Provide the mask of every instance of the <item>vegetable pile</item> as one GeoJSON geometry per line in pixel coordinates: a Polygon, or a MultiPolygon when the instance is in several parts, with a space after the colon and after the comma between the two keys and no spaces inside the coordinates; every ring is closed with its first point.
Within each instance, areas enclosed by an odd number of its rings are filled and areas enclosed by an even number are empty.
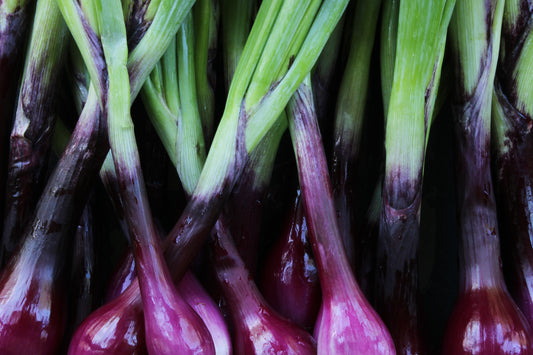
{"type": "Polygon", "coordinates": [[[0,335],[0,354],[533,354],[533,162],[533,15],[532,0],[0,0],[0,335]]]}

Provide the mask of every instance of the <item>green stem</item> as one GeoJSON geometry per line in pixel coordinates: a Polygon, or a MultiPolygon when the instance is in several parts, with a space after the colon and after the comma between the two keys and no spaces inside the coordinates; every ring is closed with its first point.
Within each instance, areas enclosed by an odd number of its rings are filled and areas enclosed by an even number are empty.
{"type": "Polygon", "coordinates": [[[246,148],[249,152],[255,147],[261,138],[277,121],[279,114],[285,107],[288,101],[303,80],[306,74],[310,72],[333,30],[340,19],[347,5],[348,0],[325,0],[320,8],[310,29],[292,65],[280,82],[254,109],[250,116],[246,130],[246,148]]]}
{"type": "Polygon", "coordinates": [[[222,32],[223,37],[224,63],[224,71],[226,88],[228,90],[232,79],[250,31],[253,16],[256,4],[254,0],[221,0],[222,32]]]}
{"type": "Polygon", "coordinates": [[[214,95],[215,75],[213,65],[214,58],[217,47],[218,23],[218,5],[216,1],[212,0],[197,0],[195,7],[193,8],[195,41],[194,56],[198,103],[201,120],[206,141],[210,142],[214,133],[214,111],[215,99],[214,95]]]}

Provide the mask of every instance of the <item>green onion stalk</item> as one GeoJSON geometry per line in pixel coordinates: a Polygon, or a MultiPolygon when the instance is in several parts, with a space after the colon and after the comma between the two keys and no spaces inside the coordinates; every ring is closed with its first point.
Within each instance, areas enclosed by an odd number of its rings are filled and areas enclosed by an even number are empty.
{"type": "Polygon", "coordinates": [[[426,346],[422,335],[421,317],[419,309],[417,254],[420,230],[419,226],[423,172],[426,145],[438,89],[447,31],[455,1],[413,1],[399,2],[389,0],[384,2],[382,34],[387,40],[382,42],[382,81],[383,97],[386,115],[385,132],[385,169],[382,193],[382,203],[377,251],[376,307],[391,332],[398,353],[425,353],[426,346]]]}
{"type": "MultiPolygon", "coordinates": [[[[288,100],[306,74],[310,72],[328,38],[347,5],[347,1],[323,1],[320,8],[315,1],[291,1],[267,0],[262,3],[238,64],[229,92],[225,109],[198,181],[189,202],[177,223],[163,244],[168,265],[175,281],[181,278],[212,228],[235,182],[239,177],[247,157],[257,146],[267,132],[275,125],[288,100]],[[289,69],[290,57],[295,57],[289,69]]],[[[131,315],[139,303],[138,284],[134,283],[120,296],[88,317],[76,334],[80,344],[92,342],[91,337],[97,327],[104,326],[117,317],[115,309],[131,315]]]]}
{"type": "MultiPolygon", "coordinates": [[[[9,353],[13,349],[30,353],[55,353],[64,329],[65,312],[64,253],[69,242],[67,236],[79,219],[108,147],[106,128],[100,108],[98,86],[94,84],[89,90],[88,98],[68,145],[50,177],[36,208],[33,220],[25,231],[22,244],[10,260],[0,277],[0,297],[2,301],[1,334],[10,334],[0,346],[3,353],[9,353]]],[[[131,97],[135,97],[145,79],[166,48],[170,39],[175,33],[184,14],[193,5],[161,0],[149,26],[140,32],[140,41],[132,47],[128,62],[128,70],[131,82],[131,97]]],[[[81,10],[79,3],[67,0],[57,2],[71,31],[76,28],[88,38],[94,39],[94,29],[78,21],[81,10]]],[[[81,47],[89,59],[94,54],[94,63],[104,63],[97,58],[103,58],[101,47],[95,46],[96,42],[88,41],[88,46],[81,47]]]]}
{"type": "Polygon", "coordinates": [[[529,157],[533,152],[532,122],[533,114],[532,97],[533,89],[531,85],[533,56],[533,32],[530,22],[533,10],[529,1],[510,0],[505,2],[502,30],[502,45],[500,51],[500,58],[496,73],[495,86],[492,102],[492,146],[495,157],[494,171],[495,187],[497,201],[504,274],[512,296],[531,326],[533,326],[533,230],[533,208],[531,192],[533,181],[533,165],[529,157]]]}
{"type": "Polygon", "coordinates": [[[194,56],[196,79],[197,94],[201,120],[206,142],[211,142],[215,128],[215,100],[216,78],[214,64],[217,51],[218,39],[218,32],[220,12],[218,1],[214,0],[197,0],[193,8],[194,20],[195,43],[194,56]]]}
{"type": "MultiPolygon", "coordinates": [[[[316,344],[310,335],[296,325],[279,316],[268,304],[260,293],[251,276],[254,272],[257,260],[262,200],[270,179],[279,142],[286,128],[286,121],[281,121],[280,124],[274,125],[248,157],[240,177],[234,186],[221,216],[215,226],[215,231],[211,235],[210,253],[212,259],[210,272],[217,277],[220,292],[224,298],[224,302],[230,310],[234,342],[235,353],[260,353],[269,347],[285,353],[312,354],[316,352],[316,344]],[[239,249],[238,253],[234,243],[234,239],[239,249]]],[[[242,47],[232,46],[232,50],[242,52],[244,43],[242,47]]],[[[193,185],[185,186],[187,191],[192,191],[193,185]]],[[[198,160],[198,155],[187,161],[198,160]]],[[[239,53],[226,53],[225,55],[235,55],[239,53]]],[[[231,35],[237,35],[234,31],[231,35]]]]}
{"type": "MultiPolygon", "coordinates": [[[[244,167],[241,177],[237,182],[225,206],[225,224],[233,238],[236,247],[247,269],[251,274],[255,275],[259,253],[261,219],[263,210],[264,198],[270,181],[276,149],[266,149],[270,146],[278,147],[275,141],[281,139],[275,134],[269,134],[250,156],[244,167]],[[274,152],[269,155],[265,152],[274,152]]],[[[221,4],[224,41],[226,45],[223,49],[223,57],[225,64],[225,85],[229,88],[248,34],[249,34],[256,5],[254,1],[223,1],[221,4]]],[[[281,119],[281,124],[277,126],[276,130],[282,133],[286,130],[285,120],[281,119]]]]}
{"type": "Polygon", "coordinates": [[[208,354],[215,352],[213,341],[205,324],[179,294],[175,288],[162,253],[149,205],[136,142],[133,123],[130,116],[129,80],[127,66],[128,51],[125,24],[122,17],[122,9],[119,1],[106,0],[100,4],[100,16],[101,41],[105,56],[108,76],[108,86],[104,104],[106,111],[110,146],[117,175],[121,198],[132,246],[143,304],[147,350],[151,353],[164,354],[172,354],[184,352],[204,352],[208,354]],[[166,322],[160,321],[167,318],[166,322]]]}
{"type": "Polygon", "coordinates": [[[20,88],[14,122],[10,137],[8,171],[6,190],[4,225],[0,249],[0,264],[4,264],[15,249],[30,218],[45,183],[44,173],[47,167],[58,101],[57,87],[68,43],[66,26],[55,0],[41,1],[37,2],[33,27],[20,88]]]}
{"type": "MultiPolygon", "coordinates": [[[[17,93],[21,71],[23,67],[23,57],[25,53],[25,42],[30,32],[32,16],[35,6],[35,1],[29,0],[0,0],[0,123],[0,167],[0,186],[5,186],[6,176],[7,172],[5,169],[8,159],[8,133],[11,127],[13,120],[12,116],[16,108],[13,103],[17,93]]],[[[5,191],[3,187],[0,191],[0,215],[3,216],[4,198],[5,191]]]]}
{"type": "MultiPolygon", "coordinates": [[[[294,325],[285,324],[280,331],[274,331],[276,322],[280,325],[284,324],[277,312],[303,326],[294,314],[310,313],[308,326],[312,326],[318,310],[320,298],[316,297],[311,300],[301,298],[306,292],[291,292],[302,289],[292,283],[288,286],[291,290],[289,294],[275,281],[268,285],[262,284],[262,289],[268,288],[270,295],[265,292],[260,296],[256,284],[246,276],[256,274],[261,239],[260,227],[263,223],[263,211],[276,155],[281,156],[284,152],[277,152],[280,138],[286,129],[286,117],[281,117],[279,123],[265,136],[260,144],[251,154],[243,169],[241,177],[235,185],[224,208],[222,223],[216,223],[219,227],[213,235],[211,253],[214,266],[213,271],[219,282],[218,288],[227,307],[235,328],[238,329],[238,348],[242,349],[249,345],[260,346],[261,341],[250,341],[252,337],[260,340],[254,322],[265,324],[262,328],[271,333],[273,338],[285,349],[289,349],[295,336],[303,333],[294,325]],[[299,307],[304,303],[315,301],[315,311],[308,312],[308,307],[299,307]],[[273,294],[283,294],[282,300],[283,306],[275,302],[273,294]],[[227,274],[231,275],[232,282],[228,284],[223,282],[227,274]],[[254,312],[260,308],[268,311],[262,312],[254,312]],[[226,257],[221,250],[228,252],[226,257]],[[295,309],[290,306],[298,305],[295,309]]],[[[248,1],[248,11],[239,11],[239,7],[246,6],[241,2],[225,1],[222,8],[223,15],[222,27],[230,30],[225,34],[226,42],[232,44],[223,50],[227,67],[226,79],[230,80],[235,70],[230,64],[236,66],[238,62],[234,58],[240,58],[244,44],[243,38],[248,32],[253,12],[248,1]],[[234,13],[247,18],[237,19],[230,15],[234,13]],[[234,24],[240,24],[240,29],[234,24]]],[[[263,265],[262,271],[275,279],[273,268],[263,265]]],[[[306,349],[302,347],[300,351],[316,351],[316,344],[306,349]]],[[[295,267],[291,269],[300,277],[299,269],[295,267]]],[[[301,344],[310,344],[304,336],[301,344]]],[[[307,272],[312,262],[308,262],[305,266],[307,272]]],[[[274,267],[284,268],[283,264],[274,267]]],[[[318,290],[318,277],[316,282],[318,290]]]]}
{"type": "MultiPolygon", "coordinates": [[[[185,97],[183,90],[188,90],[194,93],[194,86],[178,85],[176,80],[167,80],[161,77],[161,73],[178,73],[178,80],[182,82],[194,80],[194,71],[160,69],[171,62],[165,59],[166,53],[161,62],[161,68],[156,68],[143,88],[145,104],[155,125],[160,126],[161,138],[170,143],[166,144],[168,155],[175,154],[175,151],[183,151],[180,155],[182,163],[176,162],[176,167],[181,178],[185,192],[190,195],[193,191],[200,172],[198,168],[202,166],[205,160],[205,154],[198,154],[197,149],[190,149],[186,146],[193,148],[203,144],[203,135],[202,130],[198,128],[201,121],[198,115],[182,115],[178,113],[178,127],[192,126],[196,125],[197,129],[189,129],[187,133],[187,140],[181,139],[170,130],[164,129],[166,121],[174,122],[175,118],[171,113],[169,100],[185,97]],[[171,91],[176,93],[171,95],[171,91]]],[[[243,196],[246,200],[250,189],[254,189],[256,184],[248,185],[241,184],[242,180],[251,181],[244,176],[251,175],[262,187],[268,183],[277,146],[286,126],[282,124],[273,127],[273,132],[269,132],[263,140],[251,154],[245,168],[241,179],[232,193],[230,199],[235,195],[234,200],[242,200],[236,196],[243,196]],[[242,190],[238,189],[239,184],[244,188],[242,190]]],[[[232,303],[235,311],[234,324],[239,324],[235,329],[246,329],[246,325],[242,324],[244,318],[237,316],[243,311],[249,312],[246,323],[253,323],[253,319],[265,316],[266,312],[254,312],[259,308],[249,307],[249,303],[243,295],[236,297],[237,301],[232,303]],[[244,309],[239,305],[248,304],[244,309]]],[[[254,337],[248,337],[249,331],[236,331],[241,337],[244,344],[253,341],[254,337]]],[[[228,285],[221,283],[222,292],[231,296],[235,291],[228,285]]],[[[179,101],[179,106],[184,105],[193,106],[194,102],[190,100],[179,101]]],[[[294,335],[275,332],[271,334],[283,335],[283,339],[289,339],[294,335]]],[[[191,26],[184,25],[182,31],[191,32],[191,26]]],[[[226,224],[232,219],[227,214],[222,223],[226,224]]],[[[177,56],[186,55],[187,50],[177,51],[177,56]]],[[[267,326],[260,328],[267,332],[272,332],[271,327],[267,326]]],[[[241,267],[233,271],[247,273],[249,272],[241,267]]],[[[263,339],[271,339],[270,335],[256,337],[263,339]]],[[[279,341],[280,346],[286,346],[290,343],[279,341]]],[[[297,331],[297,327],[292,333],[304,334],[301,330],[297,331]]],[[[286,329],[292,329],[294,325],[287,324],[286,329]]],[[[224,245],[232,242],[229,240],[223,240],[224,245]]],[[[168,52],[175,52],[171,45],[168,52]]],[[[242,260],[238,260],[238,265],[243,265],[242,260]]],[[[254,282],[245,277],[248,283],[254,282]]],[[[231,215],[235,214],[235,210],[231,210],[231,215]]],[[[220,335],[214,341],[220,341],[220,335]]],[[[183,62],[178,59],[178,66],[183,62]]],[[[253,286],[256,292],[258,294],[257,287],[253,286]]],[[[264,303],[265,311],[268,306],[264,303]]],[[[237,255],[235,259],[241,259],[237,255]]],[[[286,321],[280,320],[281,324],[286,321]]],[[[178,44],[178,48],[183,47],[178,44]]],[[[169,128],[175,126],[171,124],[169,128]]],[[[245,227],[243,233],[247,231],[245,227]]]]}
{"type": "Polygon", "coordinates": [[[451,38],[457,85],[454,109],[457,202],[460,240],[459,249],[460,274],[459,293],[448,323],[443,343],[443,352],[457,354],[488,353],[508,353],[510,348],[516,354],[528,354],[532,352],[532,330],[507,291],[501,268],[500,249],[496,204],[491,175],[490,145],[491,141],[491,115],[494,81],[498,58],[503,18],[504,1],[459,1],[451,23],[451,38]]]}
{"type": "Polygon", "coordinates": [[[315,327],[314,335],[317,341],[317,353],[348,354],[352,353],[369,354],[394,354],[394,344],[384,324],[365,298],[356,281],[345,252],[337,220],[324,150],[321,141],[314,104],[310,77],[307,77],[289,103],[287,110],[290,131],[298,167],[298,173],[311,241],[319,275],[323,298],[322,304],[315,327]]]}
{"type": "MultiPolygon", "coordinates": [[[[199,175],[199,169],[205,159],[204,141],[196,95],[195,73],[193,60],[193,17],[189,14],[161,60],[156,66],[142,88],[141,94],[151,121],[147,123],[156,127],[160,136],[161,146],[174,164],[183,183],[184,190],[189,194],[194,188],[194,184],[199,175]]],[[[211,335],[216,352],[226,353],[231,347],[230,337],[222,317],[215,304],[199,298],[207,295],[198,286],[192,273],[188,272],[177,285],[178,291],[185,300],[202,318],[211,335]],[[191,289],[196,290],[191,300],[191,289]]],[[[107,155],[100,171],[100,177],[111,199],[123,231],[127,236],[129,234],[125,217],[125,205],[120,195],[120,185],[111,154],[107,155]]],[[[134,259],[131,252],[124,256],[110,283],[105,298],[109,301],[119,296],[131,283],[136,276],[134,259]]],[[[129,336],[143,340],[135,345],[138,352],[145,345],[141,330],[142,323],[136,328],[129,328],[129,336]]],[[[150,206],[153,211],[155,205],[150,200],[150,206]]],[[[147,180],[151,172],[145,170],[147,180]]],[[[156,164],[160,165],[162,161],[158,160],[156,164]]],[[[143,312],[139,312],[140,320],[143,312]]]]}
{"type": "Polygon", "coordinates": [[[197,82],[194,58],[195,56],[193,21],[192,16],[188,16],[177,36],[175,41],[171,42],[168,50],[147,79],[140,93],[151,121],[155,128],[172,163],[175,167],[185,192],[190,196],[193,192],[202,169],[206,154],[206,150],[200,110],[199,98],[197,94],[197,82]]]}
{"type": "Polygon", "coordinates": [[[356,247],[356,233],[354,203],[354,186],[356,174],[356,164],[358,159],[367,94],[371,55],[374,44],[374,39],[381,1],[372,1],[370,2],[358,2],[355,7],[349,54],[338,94],[335,115],[333,156],[331,164],[331,172],[335,205],[338,215],[338,222],[346,252],[349,262],[353,269],[358,270],[355,266],[356,262],[362,261],[363,255],[373,253],[367,250],[361,250],[356,247]],[[360,251],[356,257],[356,250],[360,251]]]}
{"type": "MultiPolygon", "coordinates": [[[[194,236],[194,228],[202,228],[202,234],[210,230],[227,195],[242,170],[244,159],[259,143],[267,132],[275,125],[290,95],[311,69],[330,34],[345,9],[346,1],[323,1],[319,10],[315,1],[298,2],[273,0],[263,2],[257,16],[236,69],[229,92],[225,110],[201,175],[190,202],[171,235],[175,237],[166,241],[174,244],[167,252],[167,260],[172,264],[183,264],[184,253],[179,253],[185,240],[194,236]],[[199,223],[189,230],[192,225],[185,224],[188,213],[204,211],[207,205],[217,207],[202,215],[209,223],[199,223]],[[294,55],[294,60],[289,68],[288,64],[294,55]]],[[[196,237],[195,244],[203,238],[196,237]]]]}
{"type": "MultiPolygon", "coordinates": [[[[241,176],[233,188],[221,216],[216,224],[210,240],[211,272],[217,280],[221,301],[227,309],[234,334],[234,348],[236,353],[260,353],[268,349],[289,353],[308,354],[316,353],[316,342],[311,336],[297,325],[280,316],[275,308],[265,300],[253,279],[256,270],[259,253],[261,219],[264,199],[270,180],[280,140],[287,127],[286,120],[282,117],[263,138],[256,148],[252,151],[244,165],[241,176]]],[[[232,43],[223,51],[226,64],[226,87],[229,87],[248,34],[255,6],[253,2],[227,2],[222,3],[223,20],[222,24],[227,31],[225,35],[226,43],[232,43]],[[236,19],[234,13],[246,18],[236,19]]]]}

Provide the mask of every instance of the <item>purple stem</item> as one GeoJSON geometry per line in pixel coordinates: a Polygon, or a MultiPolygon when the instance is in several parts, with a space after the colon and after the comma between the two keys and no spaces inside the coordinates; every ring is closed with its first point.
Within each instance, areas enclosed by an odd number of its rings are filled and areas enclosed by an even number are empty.
{"type": "Polygon", "coordinates": [[[34,7],[33,1],[25,1],[23,7],[19,7],[12,13],[4,13],[0,10],[0,22],[2,26],[0,30],[0,132],[0,210],[0,215],[3,216],[6,172],[8,145],[8,138],[7,133],[12,123],[12,117],[15,107],[13,104],[18,87],[20,71],[23,66],[22,56],[25,48],[24,43],[30,28],[31,15],[34,7]]]}
{"type": "Polygon", "coordinates": [[[337,222],[325,155],[316,118],[311,87],[304,82],[297,91],[289,103],[290,131],[297,160],[300,183],[313,249],[318,268],[323,297],[323,302],[315,329],[315,335],[318,345],[318,353],[357,353],[390,354],[394,353],[394,345],[386,328],[368,302],[357,284],[346,255],[337,222]]]}
{"type": "Polygon", "coordinates": [[[205,325],[198,316],[181,297],[175,288],[163,256],[150,210],[143,177],[140,167],[140,159],[135,145],[131,151],[132,155],[127,157],[114,153],[114,159],[121,199],[124,207],[123,212],[128,225],[128,234],[131,238],[136,270],[139,281],[143,307],[146,331],[146,341],[149,352],[160,354],[174,354],[178,352],[188,352],[193,353],[202,351],[208,354],[214,353],[214,346],[208,330],[205,325]]]}
{"type": "Polygon", "coordinates": [[[37,206],[33,223],[28,226],[20,248],[12,257],[0,277],[0,349],[3,354],[22,351],[33,354],[52,354],[56,351],[63,333],[65,320],[65,303],[64,264],[67,236],[72,230],[73,223],[79,219],[88,197],[90,189],[107,150],[107,138],[106,131],[96,98],[86,104],[67,148],[52,175],[37,206]]]}
{"type": "MultiPolygon", "coordinates": [[[[487,25],[490,30],[487,37],[486,51],[481,58],[479,79],[474,89],[468,92],[462,87],[464,83],[458,81],[458,95],[455,108],[455,130],[456,180],[460,243],[460,282],[458,299],[449,320],[443,344],[445,353],[463,354],[533,354],[533,333],[527,322],[509,295],[502,275],[496,206],[491,175],[490,138],[490,111],[496,61],[494,48],[499,44],[495,15],[496,3],[487,4],[487,25]]],[[[461,66],[465,64],[456,60],[456,70],[461,76],[461,66]]]]}
{"type": "Polygon", "coordinates": [[[270,307],[261,295],[232,242],[231,238],[222,222],[218,222],[215,227],[211,249],[213,266],[220,287],[231,313],[234,330],[234,348],[235,354],[259,354],[270,353],[297,354],[316,354],[316,344],[311,335],[278,314],[270,307]]]}
{"type": "MultiPolygon", "coordinates": [[[[19,95],[14,125],[10,138],[8,170],[3,232],[0,249],[0,264],[5,263],[16,247],[32,214],[45,182],[44,175],[47,167],[56,113],[58,83],[66,49],[66,27],[60,17],[59,9],[55,8],[56,13],[48,13],[50,19],[45,23],[37,20],[43,16],[36,16],[36,25],[47,25],[49,29],[57,31],[54,36],[49,36],[45,38],[34,32],[29,50],[27,63],[19,95]],[[48,48],[47,52],[40,51],[39,48],[48,48]]],[[[39,12],[50,8],[38,8],[39,12]]]]}
{"type": "Polygon", "coordinates": [[[503,279],[500,262],[500,253],[496,207],[490,171],[490,132],[485,128],[481,112],[482,88],[473,95],[473,105],[465,105],[465,112],[458,111],[459,122],[456,126],[457,149],[456,153],[459,221],[461,241],[460,246],[460,283],[458,299],[449,320],[443,344],[444,352],[452,354],[533,354],[533,333],[526,320],[510,297],[503,279]]]}
{"type": "Polygon", "coordinates": [[[245,166],[241,177],[237,182],[224,208],[227,212],[227,225],[230,231],[240,255],[251,274],[255,275],[258,260],[259,250],[259,243],[261,220],[263,208],[263,200],[267,186],[258,187],[255,182],[256,178],[256,171],[253,162],[249,160],[245,166]]]}
{"type": "Polygon", "coordinates": [[[517,304],[527,319],[529,324],[533,327],[533,197],[533,161],[527,158],[533,154],[533,136],[531,118],[520,113],[509,103],[501,90],[496,89],[497,97],[512,125],[506,134],[506,138],[511,143],[507,145],[505,153],[497,155],[495,167],[497,180],[497,194],[498,210],[500,225],[502,248],[502,255],[504,259],[504,272],[511,292],[517,304]]]}

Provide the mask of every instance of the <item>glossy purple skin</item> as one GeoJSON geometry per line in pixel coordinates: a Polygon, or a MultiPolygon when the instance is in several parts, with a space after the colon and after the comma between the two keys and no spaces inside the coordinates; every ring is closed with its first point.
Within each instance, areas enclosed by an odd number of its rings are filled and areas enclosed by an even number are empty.
{"type": "Polygon", "coordinates": [[[533,334],[528,328],[524,329],[525,319],[506,291],[501,288],[480,288],[482,289],[471,290],[460,294],[448,324],[443,343],[443,355],[481,354],[502,355],[519,354],[533,354],[533,334]]]}
{"type": "Polygon", "coordinates": [[[503,151],[496,151],[495,176],[496,193],[501,234],[502,254],[506,279],[510,292],[529,323],[533,328],[533,197],[531,193],[533,189],[533,161],[527,158],[533,154],[533,141],[532,118],[522,114],[508,101],[508,97],[504,95],[500,86],[496,85],[495,91],[498,102],[504,111],[508,125],[505,137],[508,143],[503,151]]]}
{"type": "Polygon", "coordinates": [[[137,287],[129,287],[121,296],[99,308],[88,316],[78,328],[71,340],[68,352],[69,355],[105,354],[128,355],[136,355],[147,354],[144,334],[144,321],[141,302],[130,302],[134,299],[136,299],[139,291],[137,282],[135,282],[137,287]]]}
{"type": "MultiPolygon", "coordinates": [[[[202,320],[189,306],[178,292],[173,283],[166,264],[162,257],[159,241],[155,229],[149,230],[149,220],[145,219],[140,223],[142,217],[136,213],[149,213],[146,207],[146,194],[134,194],[140,197],[137,201],[126,194],[123,196],[126,203],[126,214],[132,213],[127,219],[129,223],[129,233],[132,239],[135,258],[136,271],[138,276],[143,308],[147,349],[150,354],[214,354],[214,345],[209,332],[202,320]],[[141,201],[140,206],[134,207],[127,204],[141,201]]],[[[141,182],[142,178],[137,175],[137,181],[141,182]]]]}
{"type": "MultiPolygon", "coordinates": [[[[243,163],[246,158],[246,151],[243,144],[244,124],[240,121],[238,145],[234,159],[231,163],[224,184],[206,196],[201,195],[192,197],[176,224],[163,243],[163,248],[168,267],[174,281],[179,281],[188,269],[191,262],[203,245],[218,217],[235,181],[242,170],[243,163]]],[[[142,307],[138,283],[133,283],[130,287],[134,296],[126,297],[124,293],[113,301],[124,305],[122,312],[130,312],[126,307],[142,307]]],[[[114,339],[121,342],[120,336],[114,339]]],[[[113,315],[120,318],[120,313],[113,315]]],[[[95,334],[87,334],[88,338],[95,334]]]]}
{"type": "Polygon", "coordinates": [[[133,242],[133,250],[135,254],[135,263],[133,258],[126,256],[123,261],[111,290],[112,294],[120,293],[135,274],[140,275],[139,280],[142,299],[146,338],[146,346],[149,352],[155,354],[190,354],[203,353],[207,354],[214,353],[214,345],[208,329],[200,318],[179,294],[171,280],[166,264],[163,260],[158,235],[148,216],[149,212],[146,193],[143,193],[142,177],[138,176],[133,179],[120,180],[119,174],[119,184],[123,189],[121,196],[125,207],[123,211],[130,225],[128,232],[133,242]],[[127,183],[134,180],[138,183],[127,183]],[[135,270],[130,269],[133,263],[135,270]]]}
{"type": "Polygon", "coordinates": [[[233,324],[234,344],[234,354],[256,354],[316,354],[316,343],[310,334],[306,332],[295,324],[276,313],[267,303],[258,290],[253,280],[240,257],[229,235],[220,222],[215,227],[216,231],[213,235],[212,252],[213,264],[218,282],[231,314],[233,324]]]}
{"type": "Polygon", "coordinates": [[[1,338],[0,353],[23,352],[33,354],[54,354],[63,334],[65,312],[64,292],[64,264],[67,237],[78,220],[87,201],[89,192],[106,150],[106,141],[103,133],[101,116],[98,109],[98,104],[95,100],[86,105],[66,150],[53,172],[37,206],[33,223],[27,228],[23,243],[3,272],[0,287],[0,309],[1,315],[0,332],[1,338]],[[27,349],[21,348],[22,343],[27,349]]]}
{"type": "Polygon", "coordinates": [[[147,351],[152,354],[214,354],[214,345],[208,330],[200,318],[189,306],[177,292],[162,253],[159,237],[152,219],[143,177],[141,172],[137,154],[135,163],[126,162],[126,157],[113,156],[120,189],[120,194],[124,207],[124,213],[128,226],[128,234],[132,242],[132,246],[141,294],[145,325],[147,351]]]}
{"type": "MultiPolygon", "coordinates": [[[[461,96],[457,97],[454,115],[457,192],[456,196],[459,223],[460,243],[460,287],[458,299],[448,323],[443,345],[444,354],[533,354],[533,332],[507,291],[504,281],[501,267],[499,234],[496,204],[491,174],[490,139],[490,111],[494,80],[491,76],[491,70],[496,63],[492,50],[494,33],[487,34],[487,51],[478,58],[481,62],[479,80],[470,92],[466,92],[459,79],[457,91],[461,96]]],[[[488,21],[495,21],[496,1],[485,2],[487,24],[490,28],[497,27],[488,21]]],[[[456,56],[457,68],[461,65],[459,56],[456,56]]],[[[458,78],[462,78],[462,74],[459,68],[457,72],[458,78]]]]}
{"type": "Polygon", "coordinates": [[[268,256],[263,267],[261,283],[262,293],[269,304],[281,314],[307,330],[312,330],[321,304],[321,294],[318,273],[311,250],[303,207],[299,193],[295,200],[281,237],[268,256]]]}
{"type": "Polygon", "coordinates": [[[0,282],[0,354],[56,354],[64,331],[66,311],[65,306],[64,290],[54,273],[54,267],[48,266],[50,256],[39,257],[31,261],[32,253],[25,253],[21,260],[13,260],[4,268],[0,282]]]}
{"type": "Polygon", "coordinates": [[[135,264],[133,255],[130,250],[124,253],[124,254],[117,268],[113,273],[109,281],[104,300],[106,303],[113,300],[119,296],[133,283],[136,278],[135,264]]]}
{"type": "Polygon", "coordinates": [[[253,162],[249,161],[246,165],[240,179],[237,182],[231,194],[225,207],[227,211],[227,223],[235,242],[237,248],[246,266],[251,273],[255,275],[259,253],[261,219],[263,207],[263,199],[265,187],[257,189],[255,180],[256,176],[253,162]]]}
{"type": "MultiPolygon", "coordinates": [[[[156,354],[194,354],[199,353],[214,354],[214,346],[208,329],[199,317],[189,306],[178,293],[172,281],[166,264],[163,259],[159,237],[152,219],[142,174],[138,164],[129,164],[115,156],[115,163],[118,185],[123,208],[124,219],[128,225],[128,234],[132,242],[132,247],[135,258],[135,268],[138,276],[142,300],[147,348],[149,353],[156,354]]],[[[115,341],[121,342],[118,336],[115,341]]]]}
{"type": "MultiPolygon", "coordinates": [[[[177,286],[179,292],[185,301],[195,312],[200,317],[210,333],[217,354],[231,354],[232,347],[229,332],[218,307],[189,270],[184,276],[177,286]]],[[[134,282],[136,277],[135,264],[132,253],[128,252],[124,256],[115,274],[110,283],[106,296],[107,303],[118,297],[134,282]]]]}
{"type": "Polygon", "coordinates": [[[214,344],[216,355],[232,354],[232,341],[227,326],[219,308],[205,290],[196,278],[193,273],[189,271],[185,274],[183,278],[177,286],[178,290],[184,299],[188,304],[200,317],[208,329],[214,344]]]}
{"type": "Polygon", "coordinates": [[[150,290],[148,294],[143,289],[143,303],[145,318],[145,327],[147,336],[146,341],[149,354],[215,354],[214,344],[208,329],[200,318],[178,293],[173,284],[168,288],[160,288],[155,293],[150,290]]]}
{"type": "Polygon", "coordinates": [[[323,304],[315,328],[315,337],[317,341],[318,354],[395,354],[394,345],[386,327],[365,298],[357,284],[343,246],[333,202],[332,190],[324,151],[322,146],[313,106],[312,90],[303,83],[289,103],[291,136],[297,158],[300,183],[314,255],[318,268],[323,297],[323,304]]]}
{"type": "MultiPolygon", "coordinates": [[[[186,302],[196,313],[201,318],[211,335],[216,354],[231,354],[231,338],[220,311],[214,302],[195,278],[191,272],[187,272],[178,285],[178,291],[186,302]]],[[[136,278],[135,264],[132,253],[128,252],[124,256],[109,285],[106,296],[106,301],[110,302],[120,296],[127,290],[132,291],[127,288],[134,282],[137,286],[136,278]]],[[[137,298],[132,303],[132,307],[137,309],[137,312],[142,312],[142,307],[139,307],[141,299],[137,298]]],[[[120,302],[125,306],[129,300],[120,302]]],[[[136,292],[139,292],[139,287],[135,286],[136,292]]]]}

